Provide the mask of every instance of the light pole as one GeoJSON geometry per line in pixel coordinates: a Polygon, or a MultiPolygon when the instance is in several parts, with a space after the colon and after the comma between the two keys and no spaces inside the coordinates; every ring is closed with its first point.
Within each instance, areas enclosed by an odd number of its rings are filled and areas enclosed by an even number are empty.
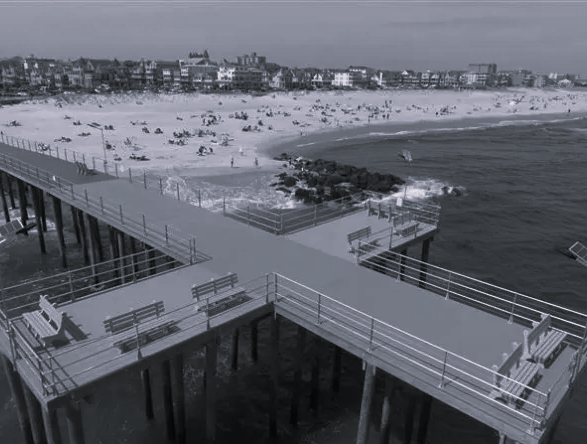
{"type": "Polygon", "coordinates": [[[104,160],[103,159],[104,166],[104,173],[107,174],[107,161],[106,148],[104,138],[103,128],[98,124],[96,123],[87,124],[87,126],[100,130],[101,132],[104,160]]]}
{"type": "MultiPolygon", "coordinates": [[[[402,153],[398,153],[399,156],[404,159],[408,162],[408,176],[410,173],[410,168],[412,160],[411,154],[409,150],[402,150],[402,153]]],[[[403,200],[407,199],[406,198],[407,190],[408,186],[406,181],[406,186],[404,192],[404,196],[403,200]]]]}

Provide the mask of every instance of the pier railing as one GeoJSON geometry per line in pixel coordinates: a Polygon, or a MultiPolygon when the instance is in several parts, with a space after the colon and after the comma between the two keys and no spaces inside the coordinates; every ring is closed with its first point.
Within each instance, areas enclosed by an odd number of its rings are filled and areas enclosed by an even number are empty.
{"type": "MultiPolygon", "coordinates": [[[[323,293],[276,273],[276,293],[275,306],[295,317],[308,321],[322,329],[327,330],[346,342],[355,344],[366,360],[381,360],[395,366],[401,361],[408,368],[411,375],[448,392],[454,392],[454,396],[462,397],[463,393],[476,399],[476,405],[485,405],[504,411],[513,418],[523,421],[531,431],[542,428],[553,399],[558,399],[564,395],[570,383],[571,373],[565,371],[546,393],[526,386],[532,394],[526,400],[514,395],[509,395],[523,404],[523,408],[517,409],[504,404],[489,396],[494,389],[493,379],[497,372],[392,326],[342,303],[323,293]]],[[[500,375],[505,380],[511,379],[500,375]]]]}
{"type": "Polygon", "coordinates": [[[196,248],[195,238],[185,236],[182,232],[171,225],[154,220],[142,214],[131,212],[125,209],[123,204],[114,201],[109,197],[90,195],[87,190],[47,171],[30,165],[2,153],[0,157],[0,166],[6,171],[34,185],[42,187],[63,200],[93,215],[107,220],[111,225],[132,235],[137,239],[147,244],[154,246],[187,263],[196,263],[211,258],[196,248]]]}

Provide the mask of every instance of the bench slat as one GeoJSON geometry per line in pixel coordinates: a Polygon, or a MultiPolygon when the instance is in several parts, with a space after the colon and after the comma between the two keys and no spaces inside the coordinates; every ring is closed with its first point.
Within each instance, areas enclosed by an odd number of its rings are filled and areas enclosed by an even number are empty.
{"type": "Polygon", "coordinates": [[[154,303],[126,313],[113,317],[107,319],[103,321],[104,326],[107,333],[117,334],[119,332],[131,328],[135,324],[143,321],[149,318],[158,317],[164,312],[164,304],[162,300],[154,303]]]}
{"type": "Polygon", "coordinates": [[[191,289],[192,297],[199,299],[204,295],[213,292],[217,294],[227,287],[234,287],[238,282],[238,278],[236,273],[231,273],[226,276],[214,279],[205,283],[197,285],[193,285],[191,289]]]}

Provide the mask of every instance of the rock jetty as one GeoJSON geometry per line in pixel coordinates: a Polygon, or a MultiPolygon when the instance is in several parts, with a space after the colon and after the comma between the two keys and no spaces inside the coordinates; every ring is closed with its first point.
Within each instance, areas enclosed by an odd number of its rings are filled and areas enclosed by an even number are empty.
{"type": "Polygon", "coordinates": [[[334,161],[321,159],[311,160],[300,157],[295,158],[285,153],[273,158],[275,160],[284,162],[283,166],[290,169],[275,176],[279,180],[270,185],[287,194],[294,194],[296,200],[306,203],[320,203],[327,201],[362,193],[364,198],[368,198],[368,192],[373,192],[385,194],[399,191],[399,186],[406,182],[393,174],[372,173],[365,168],[358,168],[354,166],[338,164],[334,161]]]}

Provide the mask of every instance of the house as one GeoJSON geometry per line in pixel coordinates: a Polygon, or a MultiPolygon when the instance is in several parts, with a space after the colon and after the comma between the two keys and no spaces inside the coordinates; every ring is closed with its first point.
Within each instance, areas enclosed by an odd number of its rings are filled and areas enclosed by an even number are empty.
{"type": "Polygon", "coordinates": [[[242,56],[237,56],[237,64],[240,66],[244,66],[259,67],[266,63],[266,57],[262,56],[257,56],[256,52],[254,52],[249,55],[246,54],[242,56]]]}
{"type": "Polygon", "coordinates": [[[393,87],[399,86],[402,81],[402,71],[383,71],[382,73],[381,80],[382,86],[393,87]]]}
{"type": "Polygon", "coordinates": [[[0,62],[0,79],[3,85],[4,89],[12,88],[13,87],[17,87],[20,82],[17,65],[7,62],[0,62]]]}
{"type": "Polygon", "coordinates": [[[353,86],[351,73],[348,71],[338,71],[334,73],[334,78],[332,82],[332,86],[343,87],[351,87],[353,86]]]}
{"type": "Polygon", "coordinates": [[[224,90],[232,89],[236,70],[236,67],[229,63],[225,61],[218,67],[217,76],[217,83],[220,89],[226,89],[224,90]]]}
{"type": "Polygon", "coordinates": [[[169,86],[169,85],[173,84],[173,71],[179,67],[179,62],[161,61],[157,61],[157,67],[155,72],[154,81],[156,84],[169,86]]]}
{"type": "Polygon", "coordinates": [[[146,73],[145,69],[146,65],[144,59],[141,59],[137,64],[132,67],[130,72],[133,86],[145,85],[146,81],[146,73]]]}
{"type": "Polygon", "coordinates": [[[262,70],[256,68],[244,66],[236,66],[233,78],[233,87],[237,89],[244,90],[257,90],[261,89],[262,85],[262,70]]]}
{"type": "Polygon", "coordinates": [[[351,79],[350,82],[350,86],[359,87],[363,88],[368,86],[371,75],[374,71],[370,68],[361,66],[350,66],[348,69],[349,75],[351,79]]]}
{"type": "Polygon", "coordinates": [[[288,68],[282,68],[272,74],[270,84],[271,87],[277,89],[291,89],[293,84],[293,73],[288,68]]]}

